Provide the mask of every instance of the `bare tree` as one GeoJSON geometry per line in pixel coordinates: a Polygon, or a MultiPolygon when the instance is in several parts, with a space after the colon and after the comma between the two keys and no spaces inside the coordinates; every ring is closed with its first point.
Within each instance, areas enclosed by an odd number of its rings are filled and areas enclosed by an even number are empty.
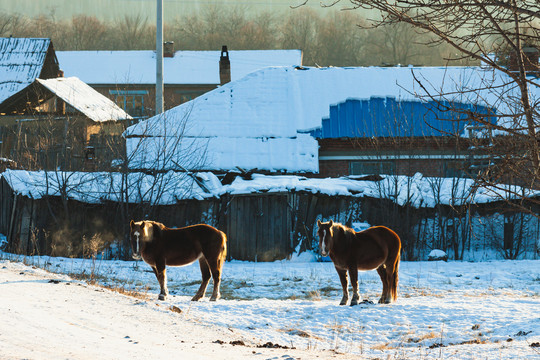
{"type": "Polygon", "coordinates": [[[17,33],[28,26],[28,20],[23,16],[18,14],[10,15],[4,13],[0,13],[0,36],[6,37],[9,36],[16,36],[17,33]]]}
{"type": "Polygon", "coordinates": [[[219,49],[223,45],[227,45],[232,49],[274,48],[278,29],[275,25],[276,19],[272,13],[263,12],[259,14],[248,16],[244,6],[236,6],[223,8],[215,5],[203,8],[199,14],[188,14],[174,20],[170,31],[173,39],[184,49],[203,50],[212,50],[219,49]]]}
{"type": "MultiPolygon", "coordinates": [[[[360,16],[349,12],[333,12],[324,17],[309,9],[302,8],[281,14],[267,12],[253,13],[245,6],[208,5],[196,13],[186,14],[165,25],[164,32],[168,40],[173,40],[179,49],[194,50],[218,50],[223,45],[228,45],[230,49],[301,49],[304,54],[303,61],[304,65],[338,66],[378,65],[382,62],[401,63],[412,62],[424,64],[443,65],[441,54],[449,52],[440,47],[430,48],[417,44],[416,34],[412,34],[411,27],[405,32],[395,27],[389,27],[385,36],[378,30],[358,29],[357,24],[364,25],[368,22],[360,16]]],[[[55,11],[30,18],[24,16],[0,13],[0,36],[33,37],[46,37],[52,39],[56,50],[138,50],[155,48],[155,27],[149,23],[146,15],[128,16],[110,21],[104,21],[83,14],[74,16],[70,19],[57,18],[55,11]]]]}
{"type": "MultiPolygon", "coordinates": [[[[124,227],[124,239],[121,247],[126,257],[129,246],[129,221],[138,218],[155,219],[158,206],[163,203],[170,203],[190,196],[193,188],[201,185],[196,175],[196,171],[204,169],[207,158],[207,143],[205,139],[199,140],[186,136],[190,126],[189,117],[191,112],[189,108],[182,117],[168,121],[168,112],[163,113],[156,118],[137,124],[138,129],[126,131],[126,151],[121,158],[121,164],[118,172],[109,173],[112,192],[116,194],[115,200],[118,205],[119,221],[124,227]]],[[[184,108],[188,108],[188,104],[184,104],[184,108]]]]}
{"type": "Polygon", "coordinates": [[[282,34],[280,44],[282,48],[302,49],[304,53],[303,56],[303,60],[304,64],[312,65],[316,64],[318,60],[315,55],[316,49],[316,43],[317,25],[319,17],[315,11],[307,8],[299,10],[294,16],[290,16],[286,19],[282,29],[282,34]]]}
{"type": "Polygon", "coordinates": [[[277,44],[275,40],[279,31],[279,29],[275,26],[277,22],[276,16],[269,12],[264,12],[257,15],[252,19],[248,19],[240,30],[239,37],[239,42],[236,47],[239,49],[270,49],[275,48],[277,44]]]}
{"type": "Polygon", "coordinates": [[[367,31],[368,35],[367,40],[368,47],[373,57],[372,62],[376,63],[392,65],[407,65],[419,62],[419,55],[424,55],[426,51],[425,46],[422,46],[421,42],[425,35],[417,32],[415,28],[405,23],[399,23],[390,25],[375,30],[367,31]]]}
{"type": "Polygon", "coordinates": [[[92,16],[78,15],[71,18],[71,26],[69,35],[71,35],[71,45],[74,50],[96,50],[100,49],[100,45],[104,42],[104,37],[107,32],[105,25],[96,18],[92,16]]]}
{"type": "Polygon", "coordinates": [[[316,59],[317,64],[321,66],[352,66],[360,64],[364,62],[367,54],[365,45],[366,39],[366,31],[361,31],[357,25],[365,20],[348,12],[335,12],[326,17],[321,18],[317,21],[316,26],[315,51],[312,56],[316,59]]]}
{"type": "Polygon", "coordinates": [[[139,14],[135,16],[126,16],[122,19],[116,21],[113,30],[115,35],[113,43],[114,43],[115,49],[124,50],[137,50],[155,48],[155,37],[152,35],[155,34],[155,26],[148,25],[148,18],[139,14]]]}

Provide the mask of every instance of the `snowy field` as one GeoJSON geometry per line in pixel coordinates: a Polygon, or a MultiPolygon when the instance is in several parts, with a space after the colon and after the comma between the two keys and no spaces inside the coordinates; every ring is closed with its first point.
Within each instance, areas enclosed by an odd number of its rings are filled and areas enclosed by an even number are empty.
{"type": "MultiPolygon", "coordinates": [[[[367,359],[540,359],[540,260],[470,262],[401,262],[398,301],[390,305],[367,304],[355,306],[338,306],[341,295],[338,277],[331,263],[296,260],[269,263],[227,262],[224,267],[222,286],[222,299],[215,303],[208,302],[212,286],[210,282],[206,298],[199,302],[190,302],[199,285],[200,273],[198,264],[176,268],[168,267],[170,297],[160,305],[167,307],[173,306],[183,310],[177,316],[213,327],[227,329],[241,335],[246,342],[263,344],[267,342],[312,351],[330,350],[367,359]]],[[[148,265],[142,262],[41,257],[23,257],[0,252],[0,267],[15,261],[79,279],[92,277],[100,285],[127,290],[135,290],[145,294],[144,301],[150,304],[157,303],[158,284],[148,265]]],[[[360,296],[376,303],[381,292],[381,284],[376,271],[359,272],[360,296]]]]}

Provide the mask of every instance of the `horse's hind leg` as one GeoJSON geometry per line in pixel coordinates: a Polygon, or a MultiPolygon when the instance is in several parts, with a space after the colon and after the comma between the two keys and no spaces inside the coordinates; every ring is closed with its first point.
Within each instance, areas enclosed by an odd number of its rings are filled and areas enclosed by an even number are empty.
{"type": "Polygon", "coordinates": [[[379,301],[379,303],[387,303],[388,301],[389,293],[389,282],[387,276],[387,267],[383,264],[377,268],[377,271],[379,275],[382,282],[383,286],[381,297],[379,301]]]}
{"type": "Polygon", "coordinates": [[[220,298],[220,289],[221,277],[224,260],[224,256],[220,256],[215,260],[209,261],[209,265],[211,270],[213,281],[213,292],[210,301],[215,301],[220,298]]]}
{"type": "Polygon", "coordinates": [[[396,274],[394,273],[394,269],[395,265],[393,263],[386,265],[386,269],[387,287],[387,294],[385,303],[392,303],[395,299],[395,278],[396,274]]]}
{"type": "Polygon", "coordinates": [[[202,277],[202,281],[199,289],[195,295],[192,299],[192,301],[197,301],[203,297],[204,297],[211,275],[210,274],[210,269],[208,264],[205,258],[201,257],[199,260],[199,263],[201,271],[202,277]]]}

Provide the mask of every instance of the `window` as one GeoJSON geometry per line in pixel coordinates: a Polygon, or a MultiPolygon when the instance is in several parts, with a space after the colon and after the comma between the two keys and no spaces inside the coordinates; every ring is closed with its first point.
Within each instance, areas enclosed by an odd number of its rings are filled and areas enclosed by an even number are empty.
{"type": "Polygon", "coordinates": [[[465,171],[463,169],[464,165],[463,161],[445,161],[444,164],[444,177],[454,177],[458,178],[465,177],[466,175],[465,171]]]}
{"type": "Polygon", "coordinates": [[[110,90],[109,92],[113,97],[115,103],[121,108],[125,111],[132,116],[136,117],[145,116],[144,96],[148,94],[148,91],[144,90],[110,90]]]}
{"type": "Polygon", "coordinates": [[[395,173],[395,165],[393,161],[351,161],[349,168],[349,175],[375,175],[384,174],[391,175],[395,173]]]}

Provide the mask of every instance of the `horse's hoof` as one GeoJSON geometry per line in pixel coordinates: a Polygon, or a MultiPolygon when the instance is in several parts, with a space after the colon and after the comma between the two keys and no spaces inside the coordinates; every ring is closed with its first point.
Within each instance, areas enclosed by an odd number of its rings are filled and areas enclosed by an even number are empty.
{"type": "Polygon", "coordinates": [[[197,296],[195,296],[190,300],[193,301],[197,301],[201,299],[203,297],[199,296],[195,295],[197,296]]]}
{"type": "Polygon", "coordinates": [[[162,294],[161,293],[158,297],[158,299],[163,301],[164,299],[165,301],[166,296],[162,294]]]}
{"type": "Polygon", "coordinates": [[[350,306],[354,306],[358,304],[358,301],[356,300],[352,300],[350,306]]]}

